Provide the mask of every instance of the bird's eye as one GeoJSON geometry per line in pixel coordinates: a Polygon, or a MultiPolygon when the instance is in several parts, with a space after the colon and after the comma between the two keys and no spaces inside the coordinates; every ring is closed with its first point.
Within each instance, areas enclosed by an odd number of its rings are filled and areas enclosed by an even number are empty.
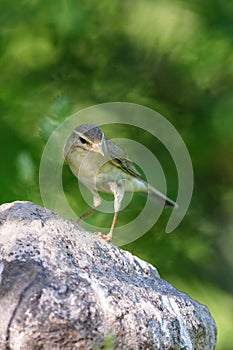
{"type": "Polygon", "coordinates": [[[87,144],[88,143],[87,140],[82,137],[79,138],[82,144],[87,144]]]}

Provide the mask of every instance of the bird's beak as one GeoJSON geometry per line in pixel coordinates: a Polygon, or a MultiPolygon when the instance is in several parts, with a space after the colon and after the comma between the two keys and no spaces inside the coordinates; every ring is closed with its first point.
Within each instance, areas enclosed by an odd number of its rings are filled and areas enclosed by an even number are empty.
{"type": "Polygon", "coordinates": [[[101,143],[99,144],[93,144],[92,146],[92,150],[99,153],[104,157],[105,156],[103,148],[103,144],[101,143]]]}

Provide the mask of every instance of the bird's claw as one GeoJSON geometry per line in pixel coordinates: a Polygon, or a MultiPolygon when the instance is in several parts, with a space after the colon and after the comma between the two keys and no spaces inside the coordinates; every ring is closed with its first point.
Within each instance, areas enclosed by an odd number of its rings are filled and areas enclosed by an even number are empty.
{"type": "Polygon", "coordinates": [[[100,232],[94,232],[94,234],[95,234],[99,237],[103,239],[107,242],[110,242],[112,238],[109,234],[105,235],[100,232]]]}

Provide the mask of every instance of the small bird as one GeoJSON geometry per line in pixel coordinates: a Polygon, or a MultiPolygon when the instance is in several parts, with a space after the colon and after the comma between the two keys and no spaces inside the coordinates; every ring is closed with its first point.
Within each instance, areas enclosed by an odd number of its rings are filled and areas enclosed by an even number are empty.
{"type": "Polygon", "coordinates": [[[83,214],[78,221],[82,220],[95,210],[101,203],[101,198],[98,191],[113,193],[114,197],[114,215],[109,233],[106,235],[98,234],[107,241],[111,241],[117,217],[125,191],[140,192],[148,193],[150,199],[153,200],[162,206],[179,207],[176,203],[157,190],[146,182],[138,171],[133,163],[122,149],[106,137],[103,132],[98,126],[91,124],[82,124],[75,128],[66,142],[63,151],[63,157],[73,173],[93,194],[93,207],[83,214]]]}

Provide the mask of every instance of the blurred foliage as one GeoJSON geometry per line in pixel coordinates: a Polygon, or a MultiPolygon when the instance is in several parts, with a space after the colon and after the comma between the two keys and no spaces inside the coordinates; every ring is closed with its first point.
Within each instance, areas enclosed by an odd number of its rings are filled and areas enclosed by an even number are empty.
{"type": "MultiPolygon", "coordinates": [[[[195,185],[192,203],[184,220],[172,235],[165,235],[164,230],[169,214],[165,211],[153,229],[137,241],[124,247],[133,253],[157,266],[162,276],[181,289],[208,306],[217,323],[218,329],[218,350],[232,350],[231,328],[233,312],[232,308],[233,220],[232,214],[233,204],[233,165],[231,152],[233,148],[233,49],[232,45],[233,25],[233,3],[227,0],[187,1],[182,0],[158,1],[147,0],[123,1],[62,0],[45,2],[37,0],[9,1],[1,0],[0,61],[1,78],[0,101],[1,106],[0,133],[1,156],[0,191],[1,203],[16,200],[30,200],[42,204],[39,191],[38,176],[39,161],[46,141],[53,130],[70,114],[90,105],[106,102],[119,101],[131,102],[147,106],[161,113],[171,121],[182,136],[190,152],[194,167],[195,185]]],[[[168,154],[159,144],[137,133],[138,140],[146,144],[164,163],[163,168],[168,167],[167,176],[170,193],[175,193],[174,169],[169,169],[168,154]]],[[[64,173],[64,183],[71,205],[85,209],[85,204],[77,201],[78,195],[77,182],[66,167],[64,173]]],[[[104,214],[94,213],[91,220],[107,224],[104,214]]],[[[127,138],[134,137],[134,130],[119,129],[127,138]]],[[[125,214],[132,217],[134,206],[125,214]]],[[[119,225],[125,217],[122,213],[119,217],[119,225]]]]}

